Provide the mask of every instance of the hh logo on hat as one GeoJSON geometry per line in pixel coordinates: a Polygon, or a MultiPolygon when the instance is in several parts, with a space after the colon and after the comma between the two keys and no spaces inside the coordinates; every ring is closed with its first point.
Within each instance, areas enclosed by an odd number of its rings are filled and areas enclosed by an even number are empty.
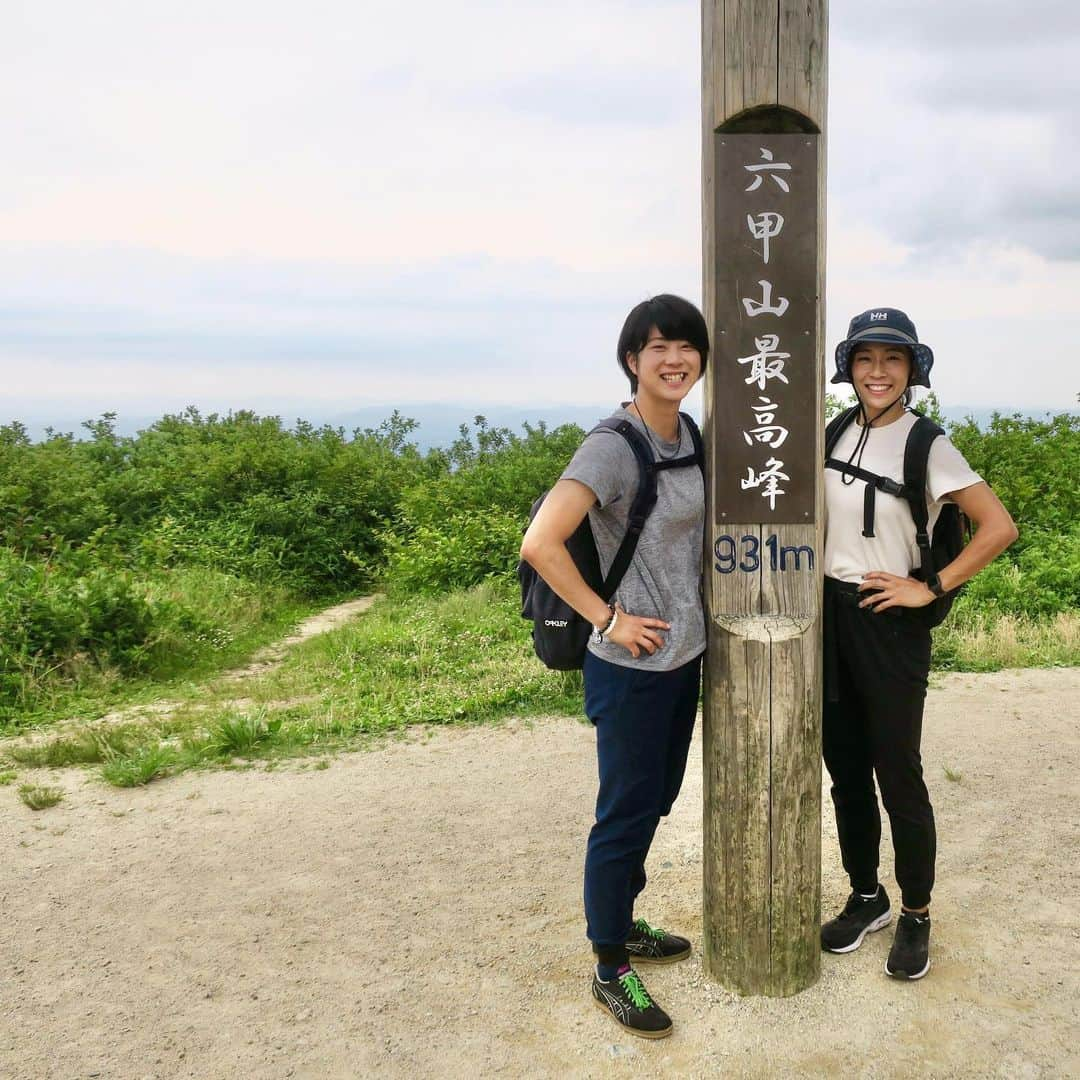
{"type": "Polygon", "coordinates": [[[870,312],[870,321],[879,320],[887,320],[888,316],[888,312],[881,311],[877,312],[870,312]]]}

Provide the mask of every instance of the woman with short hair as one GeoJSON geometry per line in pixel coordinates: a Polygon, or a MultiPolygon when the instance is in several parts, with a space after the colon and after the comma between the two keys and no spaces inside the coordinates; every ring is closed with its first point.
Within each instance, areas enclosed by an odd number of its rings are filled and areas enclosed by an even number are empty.
{"type": "Polygon", "coordinates": [[[520,552],[555,592],[596,628],[584,662],[585,710],[596,729],[599,782],[595,820],[587,844],[584,887],[586,930],[597,960],[592,982],[592,999],[628,1032],[650,1039],[671,1033],[671,1019],[652,999],[631,963],[671,963],[690,955],[690,942],[635,918],[635,902],[646,885],[645,860],[660,818],[669,813],[681,786],[697,708],[705,633],[701,583],[704,517],[704,480],[689,420],[680,414],[680,405],[706,368],[709,346],[705,320],[694,304],[666,293],[637,305],[626,319],[617,347],[618,363],[629,380],[633,400],[622,403],[613,418],[628,422],[648,440],[655,460],[668,466],[656,472],[657,500],[642,531],[632,559],[610,605],[585,582],[564,546],[587,514],[606,576],[627,529],[629,510],[638,486],[639,466],[631,446],[619,432],[601,428],[589,434],[541,506],[525,536],[520,552]]]}

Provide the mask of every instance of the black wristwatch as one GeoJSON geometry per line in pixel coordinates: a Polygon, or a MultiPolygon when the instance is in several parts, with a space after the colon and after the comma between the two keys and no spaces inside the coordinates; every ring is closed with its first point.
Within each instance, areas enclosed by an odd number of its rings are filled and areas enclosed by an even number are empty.
{"type": "Polygon", "coordinates": [[[926,584],[935,597],[945,597],[946,591],[943,587],[940,580],[939,574],[935,572],[927,579],[926,584]]]}

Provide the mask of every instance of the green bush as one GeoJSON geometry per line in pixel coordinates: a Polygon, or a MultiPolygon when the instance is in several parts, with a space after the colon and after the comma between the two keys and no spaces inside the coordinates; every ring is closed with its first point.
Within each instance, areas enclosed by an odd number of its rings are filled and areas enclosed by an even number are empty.
{"type": "Polygon", "coordinates": [[[387,578],[394,590],[430,595],[473,586],[493,577],[510,577],[516,565],[522,536],[522,516],[501,509],[494,508],[486,513],[458,512],[439,524],[418,524],[404,539],[389,530],[383,538],[388,557],[387,578]]]}
{"type": "Polygon", "coordinates": [[[951,426],[949,434],[954,443],[971,465],[991,486],[1017,522],[1021,534],[1010,552],[1013,559],[1030,546],[1052,544],[1056,549],[1059,537],[1080,522],[1080,414],[1063,413],[1042,419],[994,414],[990,425],[982,431],[972,419],[951,426]]]}
{"type": "Polygon", "coordinates": [[[245,410],[222,418],[189,409],[180,416],[167,416],[132,438],[115,434],[113,413],[84,425],[92,437],[79,441],[68,435],[55,435],[33,445],[19,423],[0,428],[0,543],[25,556],[51,559],[92,547],[96,560],[143,569],[189,564],[212,566],[263,582],[285,584],[306,596],[330,595],[371,581],[383,563],[377,535],[395,516],[403,489],[431,471],[445,468],[444,457],[426,461],[406,439],[416,424],[395,414],[376,430],[356,431],[349,440],[343,430],[297,422],[294,432],[284,428],[279,417],[259,417],[245,410]]]}
{"type": "Polygon", "coordinates": [[[0,547],[0,728],[18,718],[52,688],[85,686],[105,678],[164,678],[211,659],[224,650],[236,652],[238,636],[269,620],[278,618],[289,601],[288,594],[208,569],[182,568],[150,574],[103,566],[87,569],[75,558],[73,564],[32,562],[0,547]]]}
{"type": "MultiPolygon", "coordinates": [[[[223,417],[188,408],[129,438],[116,435],[112,413],[85,424],[86,438],[54,433],[35,445],[18,422],[0,428],[0,726],[25,714],[57,686],[81,689],[121,680],[161,678],[215,664],[244,647],[247,635],[315,598],[339,596],[380,582],[399,597],[438,596],[485,583],[513,615],[512,575],[529,506],[556,479],[584,436],[579,427],[526,426],[521,434],[489,426],[481,415],[450,447],[421,455],[408,439],[416,424],[395,413],[377,429],[351,433],[298,421],[291,431],[279,419],[243,411],[223,417]]],[[[1017,544],[967,585],[954,620],[983,652],[1005,656],[1003,644],[981,644],[993,620],[1015,620],[1018,627],[1080,609],[1080,416],[1063,414],[1039,419],[997,415],[984,431],[971,421],[951,425],[950,437],[1011,510],[1021,532],[1017,544]]],[[[940,412],[932,395],[920,407],[940,412]]]]}
{"type": "Polygon", "coordinates": [[[1080,523],[1074,523],[1070,528],[1058,533],[1030,529],[1024,546],[1011,558],[1008,552],[982,571],[966,585],[962,598],[964,605],[995,614],[1045,616],[1080,608],[1080,523]]]}
{"type": "Polygon", "coordinates": [[[505,429],[490,429],[482,416],[477,416],[471,433],[463,425],[460,436],[445,454],[432,454],[431,461],[439,468],[403,491],[394,527],[385,528],[379,536],[387,556],[386,582],[393,590],[430,594],[471,586],[489,578],[508,578],[512,576],[529,510],[537,495],[553,485],[585,435],[576,425],[565,425],[550,431],[543,425],[525,425],[525,436],[517,436],[505,429]]]}

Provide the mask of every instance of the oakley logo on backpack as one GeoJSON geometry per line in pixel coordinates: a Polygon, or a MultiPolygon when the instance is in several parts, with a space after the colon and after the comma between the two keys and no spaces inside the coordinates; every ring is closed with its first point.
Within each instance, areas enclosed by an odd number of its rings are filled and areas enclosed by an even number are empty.
{"type": "Polygon", "coordinates": [[[544,619],[544,625],[548,627],[552,627],[565,628],[568,624],[568,620],[560,620],[544,619]]]}

